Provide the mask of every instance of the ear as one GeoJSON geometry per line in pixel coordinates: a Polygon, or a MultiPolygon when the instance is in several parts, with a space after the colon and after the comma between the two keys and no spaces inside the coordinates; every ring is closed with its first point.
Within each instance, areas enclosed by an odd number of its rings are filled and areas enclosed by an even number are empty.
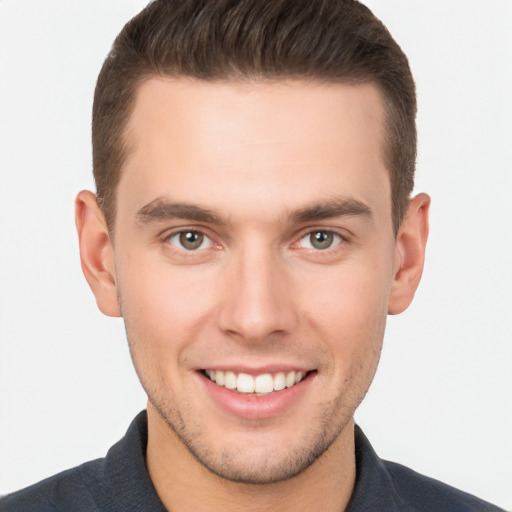
{"type": "Polygon", "coordinates": [[[119,317],[121,312],[118,300],[115,275],[114,252],[105,219],[94,194],[89,191],[80,191],[75,201],[75,221],[79,239],[81,266],[86,279],[95,296],[97,304],[102,313],[108,316],[119,317]]]}
{"type": "Polygon", "coordinates": [[[425,194],[420,194],[410,200],[408,210],[399,230],[395,244],[394,270],[394,277],[388,309],[388,314],[398,314],[404,311],[411,303],[420,281],[423,269],[426,245],[429,230],[428,215],[430,204],[430,197],[425,194]]]}

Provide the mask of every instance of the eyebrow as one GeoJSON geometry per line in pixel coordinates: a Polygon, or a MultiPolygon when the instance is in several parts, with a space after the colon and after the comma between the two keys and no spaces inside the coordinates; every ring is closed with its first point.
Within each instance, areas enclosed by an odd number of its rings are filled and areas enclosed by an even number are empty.
{"type": "MultiPolygon", "coordinates": [[[[134,216],[139,223],[144,224],[178,218],[193,221],[221,225],[226,225],[227,221],[216,213],[211,210],[193,204],[180,202],[170,202],[162,198],[157,198],[139,209],[134,216]]],[[[331,218],[341,217],[362,216],[370,219],[373,217],[371,209],[360,201],[350,198],[334,199],[318,202],[291,212],[288,216],[290,223],[300,223],[323,220],[331,218]]]]}
{"type": "Polygon", "coordinates": [[[137,221],[142,224],[148,224],[152,222],[162,221],[176,218],[199,222],[215,224],[226,224],[225,220],[217,214],[208,209],[200,207],[194,204],[177,202],[170,202],[161,198],[157,198],[144,206],[137,211],[135,215],[137,221]]]}
{"type": "Polygon", "coordinates": [[[365,204],[358,200],[351,198],[335,198],[330,200],[319,202],[291,212],[289,216],[292,222],[299,223],[324,220],[339,217],[345,217],[362,216],[372,220],[372,210],[365,204]]]}

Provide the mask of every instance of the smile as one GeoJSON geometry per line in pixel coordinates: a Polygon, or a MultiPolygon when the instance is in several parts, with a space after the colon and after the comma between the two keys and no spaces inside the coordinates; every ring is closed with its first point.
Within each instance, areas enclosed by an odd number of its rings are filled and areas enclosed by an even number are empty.
{"type": "Polygon", "coordinates": [[[219,385],[231,390],[238,391],[239,393],[250,394],[254,393],[260,396],[265,395],[288,388],[290,388],[302,381],[306,375],[306,372],[300,371],[295,371],[271,373],[266,373],[254,376],[244,373],[236,373],[232,371],[210,370],[204,370],[204,374],[212,381],[219,385]]]}

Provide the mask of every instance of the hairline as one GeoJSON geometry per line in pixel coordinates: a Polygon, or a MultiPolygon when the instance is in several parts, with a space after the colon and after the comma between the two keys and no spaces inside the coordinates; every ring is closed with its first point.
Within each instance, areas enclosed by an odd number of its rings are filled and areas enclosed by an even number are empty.
{"type": "MultiPolygon", "coordinates": [[[[377,79],[358,80],[354,78],[325,78],[318,76],[310,76],[303,74],[276,74],[256,73],[252,74],[236,72],[215,77],[199,77],[184,73],[164,73],[151,70],[141,73],[133,82],[133,91],[129,98],[129,102],[125,111],[118,141],[120,153],[119,168],[116,174],[117,179],[107,200],[109,210],[108,215],[102,207],[106,220],[110,236],[113,240],[115,233],[115,225],[117,214],[117,195],[119,186],[127,160],[134,147],[129,128],[135,109],[139,93],[142,86],[151,79],[158,78],[165,80],[186,80],[225,85],[238,84],[242,85],[267,83],[272,84],[287,82],[300,82],[316,84],[335,84],[355,86],[370,85],[374,86],[380,97],[384,115],[381,145],[381,157],[387,172],[390,185],[391,212],[394,236],[396,236],[403,217],[403,212],[396,212],[393,197],[393,172],[391,168],[391,153],[393,144],[389,137],[392,129],[392,115],[393,103],[388,97],[384,89],[377,79]]],[[[98,198],[98,203],[102,206],[103,198],[98,198]]]]}

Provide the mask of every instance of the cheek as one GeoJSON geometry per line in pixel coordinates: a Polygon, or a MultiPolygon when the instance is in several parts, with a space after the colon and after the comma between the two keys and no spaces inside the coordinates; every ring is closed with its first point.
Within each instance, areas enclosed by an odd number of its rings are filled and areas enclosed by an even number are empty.
{"type": "Polygon", "coordinates": [[[312,312],[319,319],[318,324],[343,329],[343,327],[355,326],[372,328],[373,324],[386,314],[389,300],[392,282],[392,270],[391,263],[387,265],[378,264],[376,260],[365,265],[357,262],[343,266],[336,270],[332,269],[323,276],[310,274],[303,289],[304,294],[310,297],[304,313],[312,312]]]}
{"type": "Polygon", "coordinates": [[[196,317],[205,303],[205,295],[208,279],[204,271],[195,267],[179,266],[175,267],[155,257],[153,261],[147,261],[147,258],[132,258],[125,263],[120,265],[116,273],[118,277],[118,291],[125,306],[129,303],[131,315],[137,315],[140,321],[156,328],[165,326],[179,328],[181,323],[196,317]]]}
{"type": "Polygon", "coordinates": [[[391,286],[391,273],[386,267],[376,268],[369,265],[348,265],[337,272],[332,272],[321,281],[317,279],[311,282],[308,304],[303,306],[303,317],[307,318],[312,329],[320,334],[327,351],[331,353],[335,366],[334,371],[340,371],[344,374],[351,373],[350,366],[356,371],[364,367],[370,370],[376,365],[379,357],[387,315],[387,307],[391,286]],[[318,286],[318,282],[323,282],[324,286],[318,286]]]}
{"type": "Polygon", "coordinates": [[[180,358],[185,357],[184,352],[191,341],[197,338],[209,316],[204,276],[195,276],[183,268],[177,270],[167,265],[138,264],[133,257],[129,265],[119,266],[118,292],[128,338],[134,362],[155,368],[168,368],[176,365],[180,358]]]}

